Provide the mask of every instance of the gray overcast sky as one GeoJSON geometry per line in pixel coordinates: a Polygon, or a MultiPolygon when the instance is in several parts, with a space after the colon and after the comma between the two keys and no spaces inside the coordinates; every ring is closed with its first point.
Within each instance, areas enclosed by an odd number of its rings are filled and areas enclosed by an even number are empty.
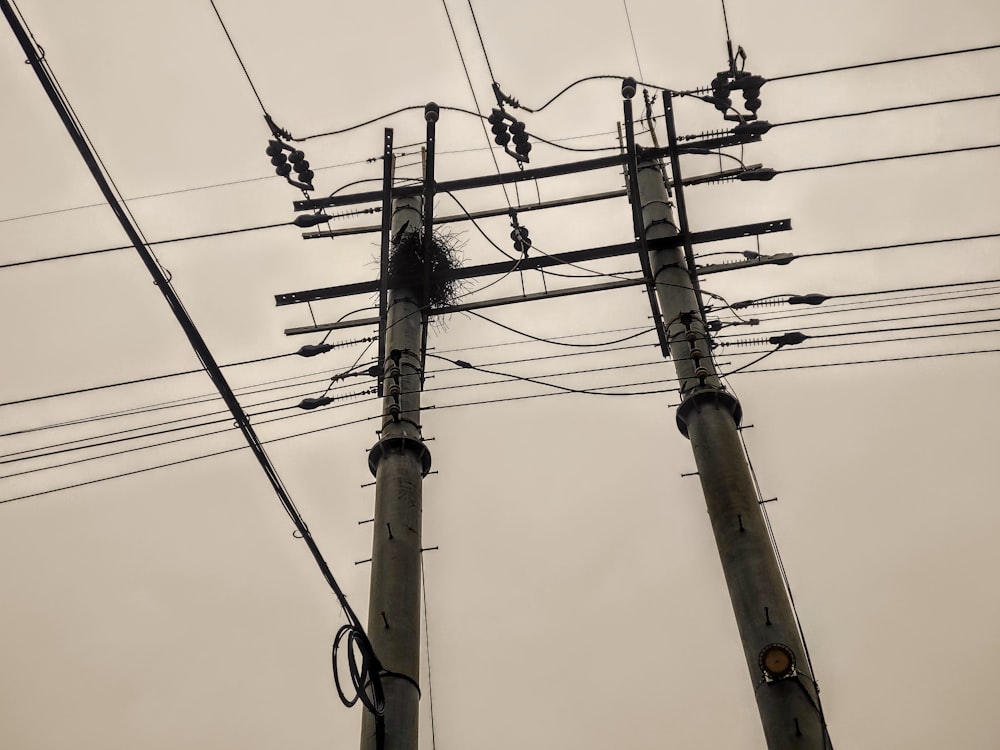
{"type": "MultiPolygon", "coordinates": [[[[432,748],[427,674],[431,674],[436,748],[763,748],[763,737],[711,533],[687,444],[674,427],[675,394],[609,398],[570,395],[454,408],[443,407],[549,391],[526,382],[471,386],[494,378],[436,367],[423,421],[439,472],[425,480],[425,554],[430,670],[424,661],[421,747],[432,748]]],[[[341,707],[330,678],[329,645],[343,617],[247,450],[0,505],[0,748],[312,749],[356,746],[361,712],[341,707]]],[[[752,427],[745,435],[768,505],[812,654],[836,747],[993,750],[1000,745],[994,677],[1000,657],[995,439],[997,352],[862,365],[855,361],[1000,349],[994,333],[781,352],[731,379],[752,427]]],[[[22,1],[19,6],[111,174],[150,241],[287,221],[297,192],[270,173],[262,114],[207,0],[166,3],[22,1]]],[[[441,2],[411,3],[217,2],[268,111],[297,137],[334,129],[427,101],[474,107],[441,2]]],[[[198,367],[187,343],[133,251],[0,269],[3,365],[0,402],[198,367]]],[[[809,252],[1000,232],[995,206],[1000,152],[984,151],[781,175],[768,183],[708,185],[687,193],[695,230],[789,217],[795,230],[761,238],[762,252],[809,252]]],[[[273,294],[374,278],[375,236],[303,241],[294,226],[155,247],[220,363],[288,352],[319,337],[286,338],[283,329],[311,323],[308,309],[273,306],[273,294]]],[[[729,25],[753,72],[766,76],[998,43],[999,6],[988,0],[826,3],[729,0],[729,25]]],[[[0,88],[4,93],[0,264],[125,244],[114,218],[102,200],[9,30],[0,33],[0,88]]],[[[18,476],[8,475],[132,446],[133,442],[12,463],[15,452],[219,410],[219,400],[29,433],[34,428],[213,393],[207,377],[195,375],[0,408],[0,486],[0,501],[238,446],[238,431],[18,476]]],[[[374,440],[375,401],[360,398],[260,427],[264,440],[356,422],[275,443],[269,451],[350,599],[366,620],[367,581],[372,500],[365,451],[374,440]]],[[[622,2],[474,3],[493,73],[505,90],[532,107],[583,75],[639,75],[622,2]]],[[[998,142],[1000,102],[989,100],[777,128],[741,157],[779,169],[998,142]]],[[[826,257],[706,277],[705,288],[732,301],[776,294],[844,293],[1000,278],[995,239],[826,257]]],[[[771,122],[1000,92],[1000,50],[768,83],[760,115],[771,122]]],[[[673,371],[652,346],[552,359],[573,350],[526,340],[474,317],[454,315],[433,331],[432,346],[477,364],[580,388],[630,384],[626,391],[669,389],[673,371]]],[[[726,62],[720,3],[628,0],[643,80],[680,89],[705,85],[726,62]]],[[[635,289],[504,307],[490,317],[543,338],[609,330],[577,341],[611,341],[649,324],[645,296],[635,289]]],[[[401,176],[418,177],[423,118],[413,111],[343,136],[306,142],[319,193],[380,175],[382,127],[394,126],[401,176]]],[[[759,330],[827,332],[999,318],[996,283],[958,300],[776,320],[759,330]],[[891,318],[962,310],[966,315],[885,322],[891,318]]],[[[530,131],[583,148],[613,147],[622,105],[616,81],[582,85],[527,121],[530,131]]],[[[521,216],[539,250],[557,252],[632,239],[628,205],[620,200],[521,216]]],[[[294,405],[364,353],[354,345],[316,359],[283,359],[226,371],[235,388],[293,378],[294,387],[241,396],[250,413],[294,405]]],[[[439,180],[493,172],[481,127],[469,117],[445,111],[438,126],[439,180]]],[[[523,203],[620,188],[622,175],[608,170],[510,189],[510,201],[523,203]]],[[[489,108],[491,80],[466,2],[448,1],[479,103],[489,108]]],[[[723,127],[713,108],[687,99],[676,106],[682,134],[723,127]]],[[[480,295],[501,296],[579,282],[516,273],[480,295]]],[[[471,224],[454,224],[467,264],[502,260],[471,224]]],[[[313,306],[320,323],[372,303],[360,297],[313,306]]],[[[505,205],[501,190],[462,194],[469,210],[505,205]]],[[[532,164],[553,164],[584,156],[535,144],[532,164]]],[[[724,372],[749,362],[754,348],[720,350],[724,372]]],[[[687,175],[718,170],[720,159],[690,156],[682,164],[687,175]]],[[[481,227],[505,249],[510,228],[503,216],[481,227]]],[[[635,270],[636,262],[622,258],[586,266],[601,273],[635,270]]],[[[906,334],[993,330],[1000,324],[982,323],[906,334]]],[[[751,242],[698,247],[699,252],[756,250],[751,242]]],[[[754,312],[760,319],[803,311],[777,307],[754,312]]],[[[330,341],[371,335],[362,327],[330,341]]],[[[458,213],[444,195],[437,213],[458,213]]],[[[365,215],[333,226],[372,223],[365,215]]]]}

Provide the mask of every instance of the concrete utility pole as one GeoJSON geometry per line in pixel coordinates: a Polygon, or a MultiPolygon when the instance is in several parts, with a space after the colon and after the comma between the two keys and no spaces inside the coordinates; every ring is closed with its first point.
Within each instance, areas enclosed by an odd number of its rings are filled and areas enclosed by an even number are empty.
{"type": "MultiPolygon", "coordinates": [[[[676,415],[678,429],[690,439],[735,615],[769,750],[822,750],[830,746],[800,633],[768,533],[738,431],[741,418],[740,402],[722,386],[713,362],[710,339],[682,247],[658,248],[656,240],[679,234],[660,168],[654,162],[640,162],[637,171],[639,200],[652,271],[672,357],[680,383],[681,402],[676,415]]],[[[682,195],[678,194],[678,208],[683,216],[682,195]]]]}
{"type": "MultiPolygon", "coordinates": [[[[417,750],[418,731],[422,478],[429,471],[431,459],[422,437],[420,421],[421,363],[421,336],[427,306],[421,303],[420,280],[389,278],[383,370],[383,391],[382,422],[378,441],[369,452],[369,465],[376,479],[368,637],[381,664],[385,704],[382,727],[372,713],[366,712],[362,721],[361,750],[417,750]]],[[[391,230],[394,239],[421,230],[421,197],[413,196],[394,200],[391,230]]]]}

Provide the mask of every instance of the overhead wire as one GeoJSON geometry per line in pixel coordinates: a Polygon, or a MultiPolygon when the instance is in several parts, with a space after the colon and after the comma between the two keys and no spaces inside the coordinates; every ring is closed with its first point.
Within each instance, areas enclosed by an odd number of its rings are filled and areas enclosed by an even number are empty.
{"type": "Polygon", "coordinates": [[[1000,143],[996,143],[947,149],[931,150],[921,152],[881,157],[873,157],[827,164],[821,164],[775,170],[777,174],[787,174],[875,163],[922,157],[955,154],[1000,148],[1000,143]]]}
{"type": "Polygon", "coordinates": [[[878,114],[933,106],[986,100],[1000,97],[1000,93],[989,93],[991,94],[974,95],[934,101],[908,104],[877,108],[861,111],[817,116],[775,123],[770,123],[770,130],[780,127],[820,122],[825,121],[878,114]]]}
{"type": "MultiPolygon", "coordinates": [[[[852,365],[883,363],[1000,352],[1000,347],[956,352],[915,355],[801,365],[790,365],[781,367],[743,370],[743,374],[770,372],[780,372],[852,365]]],[[[49,494],[122,477],[186,463],[196,460],[243,450],[245,445],[202,455],[117,474],[111,476],[0,500],[0,504],[49,494]]],[[[519,401],[567,394],[571,391],[549,390],[540,393],[494,398],[449,404],[433,405],[424,408],[438,410],[519,401]]],[[[339,427],[362,423],[377,418],[377,415],[267,440],[271,443],[321,432],[339,427]]],[[[645,384],[668,382],[661,380],[642,383],[629,383],[611,386],[601,386],[602,390],[616,387],[634,387],[645,384]]],[[[675,387],[637,393],[632,395],[654,395],[678,391],[675,387]]],[[[305,413],[275,418],[267,421],[276,421],[305,415],[305,413]]]]}
{"type": "Polygon", "coordinates": [[[861,63],[849,64],[821,69],[773,76],[768,76],[768,81],[773,82],[825,74],[907,62],[973,53],[1000,49],[1000,44],[987,45],[940,52],[915,55],[861,63]]]}
{"type": "Polygon", "coordinates": [[[24,21],[16,17],[8,5],[4,3],[3,11],[41,85],[122,228],[143,262],[205,369],[231,411],[250,449],[269,482],[282,507],[296,528],[328,585],[335,595],[349,622],[348,629],[352,643],[357,643],[362,652],[361,668],[352,658],[352,679],[356,684],[367,685],[370,679],[375,696],[374,700],[360,689],[352,702],[340,691],[343,702],[348,706],[359,700],[379,719],[382,713],[383,696],[380,683],[381,666],[358,618],[343,592],[265,450],[249,420],[193,321],[170,284],[169,276],[158,262],[106,172],[82,128],[57,80],[26,31],[24,21]]]}
{"type": "MultiPolygon", "coordinates": [[[[226,236],[287,226],[294,226],[294,221],[281,222],[184,236],[161,240],[147,241],[146,245],[155,246],[226,236]]],[[[5,269],[55,261],[101,254],[130,249],[134,249],[132,245],[122,245],[105,248],[57,255],[0,264],[0,270],[5,269]]]]}
{"type": "Polygon", "coordinates": [[[640,79],[641,78],[645,78],[639,58],[635,36],[631,21],[627,0],[622,0],[622,2],[626,18],[629,34],[631,39],[632,47],[640,79]]]}
{"type": "MultiPolygon", "coordinates": [[[[473,100],[487,144],[490,144],[490,137],[483,118],[473,82],[468,68],[446,0],[441,0],[446,16],[460,59],[473,100]]],[[[500,184],[508,209],[512,205],[505,184],[500,184]]],[[[490,146],[490,152],[497,174],[502,174],[494,151],[490,146]]],[[[470,2],[470,11],[472,6],[470,2]]]]}

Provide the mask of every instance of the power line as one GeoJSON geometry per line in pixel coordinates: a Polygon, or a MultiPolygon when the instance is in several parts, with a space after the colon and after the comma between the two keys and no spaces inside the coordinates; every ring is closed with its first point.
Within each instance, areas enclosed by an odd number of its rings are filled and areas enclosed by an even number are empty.
{"type": "Polygon", "coordinates": [[[645,78],[644,74],[642,70],[637,49],[636,41],[629,13],[627,0],[622,0],[629,33],[631,39],[632,47],[640,78],[645,78]]]}
{"type": "Polygon", "coordinates": [[[210,0],[210,3],[241,68],[265,117],[270,120],[269,116],[256,87],[253,82],[244,62],[236,47],[231,35],[219,12],[214,0],[210,0]]]}
{"type": "Polygon", "coordinates": [[[797,73],[768,77],[769,82],[779,81],[831,73],[906,62],[958,55],[993,50],[1000,49],[1000,44],[983,46],[941,52],[924,54],[863,63],[859,63],[797,73]]]}
{"type": "Polygon", "coordinates": [[[933,245],[946,243],[972,241],[986,239],[992,239],[1000,237],[1000,232],[972,235],[957,236],[927,240],[917,240],[904,242],[836,250],[817,251],[796,255],[796,260],[810,258],[848,254],[904,248],[925,245],[933,245]]]}
{"type": "MultiPolygon", "coordinates": [[[[229,432],[233,429],[230,427],[203,433],[165,440],[155,443],[128,448],[58,463],[1,475],[0,479],[6,479],[29,474],[52,470],[69,466],[174,444],[182,443],[201,438],[224,434],[229,432]]],[[[17,460],[30,460],[34,458],[55,456],[78,450],[74,448],[40,455],[17,460]]],[[[362,392],[342,395],[339,399],[345,399],[374,393],[373,388],[362,392]]],[[[264,424],[297,416],[304,416],[304,412],[287,416],[265,420],[259,424],[264,424]]],[[[364,401],[348,402],[334,405],[330,408],[366,403],[372,399],[365,399],[364,401]]],[[[97,447],[109,443],[99,443],[81,448],[97,447]]],[[[214,420],[211,424],[225,422],[229,420],[214,420]]],[[[270,410],[259,414],[266,414],[281,410],[270,410]]],[[[138,437],[148,437],[155,433],[138,437]]],[[[116,443],[120,441],[109,441],[116,443]]]]}
{"type": "Polygon", "coordinates": [[[992,94],[975,95],[949,99],[885,107],[861,111],[819,116],[770,124],[772,129],[785,126],[819,122],[829,120],[871,115],[882,113],[941,105],[984,100],[1000,97],[1000,93],[990,93],[992,94]]]}
{"type": "Polygon", "coordinates": [[[881,157],[874,157],[862,159],[829,164],[815,165],[794,168],[775,170],[779,174],[784,174],[834,168],[864,164],[930,156],[951,154],[1000,148],[1000,144],[988,144],[982,145],[920,152],[916,153],[881,157]]]}
{"type": "MultiPolygon", "coordinates": [[[[305,543],[325,580],[335,595],[348,620],[352,638],[362,650],[365,680],[372,680],[374,693],[381,696],[380,676],[381,667],[361,624],[332,573],[303,518],[295,506],[250,422],[225,378],[223,373],[136,225],[105,175],[96,153],[88,143],[83,130],[50,70],[42,64],[42,59],[18,18],[14,14],[7,0],[0,0],[0,6],[49,99],[101,191],[184,332],[192,347],[229,408],[258,464],[264,472],[275,494],[305,543]]],[[[378,716],[382,706],[374,705],[370,699],[359,695],[366,707],[378,716]]],[[[357,670],[352,668],[352,677],[358,678],[357,670]]],[[[349,701],[341,695],[346,705],[349,701]]]]}
{"type": "Polygon", "coordinates": [[[487,67],[492,82],[496,83],[496,77],[493,71],[480,28],[476,14],[473,7],[472,0],[467,0],[469,10],[473,21],[480,45],[487,67]]]}
{"type": "MultiPolygon", "coordinates": [[[[804,365],[793,365],[755,370],[744,370],[744,374],[770,372],[778,372],[841,366],[905,361],[989,353],[1000,353],[1000,348],[945,353],[941,353],[838,362],[833,362],[804,365]]],[[[47,495],[68,489],[73,489],[119,478],[184,464],[198,460],[243,450],[247,446],[240,446],[183,459],[74,484],[62,486],[2,500],[1,504],[47,495]]],[[[504,403],[563,395],[567,395],[566,391],[551,390],[541,393],[495,398],[450,404],[434,405],[425,408],[437,410],[504,403]]],[[[338,428],[367,422],[378,417],[367,417],[271,439],[268,444],[338,428]]],[[[678,388],[665,388],[634,395],[653,395],[676,392],[678,388]]],[[[611,386],[603,386],[600,388],[629,387],[668,381],[648,381],[644,383],[629,383],[611,386]]],[[[274,421],[305,415],[295,414],[266,421],[274,421]]]]}
{"type": "MultiPolygon", "coordinates": [[[[468,67],[465,60],[446,0],[441,0],[447,19],[461,62],[477,113],[480,118],[480,124],[490,150],[491,156],[498,176],[501,172],[495,152],[490,144],[490,138],[485,122],[482,118],[481,110],[468,67]]],[[[511,204],[506,185],[501,184],[502,191],[509,209],[511,204]]],[[[470,11],[472,7],[470,2],[470,11]]]]}
{"type": "MultiPolygon", "coordinates": [[[[203,369],[191,369],[140,378],[46,394],[27,397],[0,403],[0,407],[4,407],[71,395],[75,395],[108,389],[149,382],[205,372],[203,369]]],[[[221,368],[231,368],[281,359],[293,356],[304,356],[298,351],[244,360],[217,366],[221,368]]],[[[369,338],[337,343],[335,347],[345,346],[356,343],[364,343],[369,338]]]]}
{"type": "MultiPolygon", "coordinates": [[[[288,226],[294,226],[294,222],[275,223],[220,231],[147,242],[146,246],[155,246],[224,236],[288,226]]],[[[47,262],[100,254],[129,249],[134,249],[134,245],[122,245],[106,248],[59,255],[8,263],[0,264],[0,270],[5,269],[47,262]]]]}

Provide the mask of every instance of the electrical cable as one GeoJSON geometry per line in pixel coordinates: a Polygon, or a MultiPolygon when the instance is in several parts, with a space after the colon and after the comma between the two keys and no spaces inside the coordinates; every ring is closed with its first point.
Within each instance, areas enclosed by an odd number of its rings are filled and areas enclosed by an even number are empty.
{"type": "MultiPolygon", "coordinates": [[[[43,446],[2,454],[0,464],[31,460],[36,458],[92,448],[107,444],[143,439],[161,434],[181,431],[230,422],[230,419],[214,419],[196,424],[189,424],[171,429],[154,432],[147,432],[101,443],[90,442],[143,431],[153,430],[197,419],[204,419],[227,413],[227,408],[154,423],[58,442],[49,442],[43,446]],[[43,455],[37,451],[59,448],[43,455]]],[[[272,413],[304,408],[300,399],[315,391],[311,390],[298,397],[285,396],[265,400],[249,405],[249,409],[283,402],[286,406],[255,412],[248,416],[257,417],[272,413]],[[297,400],[297,404],[287,405],[290,400],[297,400]]],[[[103,417],[97,417],[66,424],[44,425],[33,429],[7,434],[16,436],[23,433],[91,423],[103,417]]],[[[113,414],[108,417],[133,416],[159,409],[178,408],[174,406],[164,406],[119,415],[113,414]]],[[[295,383],[265,390],[277,390],[308,385],[309,383],[295,383]]],[[[342,373],[323,380],[335,381],[343,377],[342,373]]],[[[337,386],[337,390],[349,388],[348,384],[337,386]]],[[[337,400],[348,396],[339,394],[332,399],[337,400]]]]}
{"type": "MultiPolygon", "coordinates": [[[[27,397],[0,403],[0,407],[29,403],[59,397],[82,394],[102,390],[149,382],[205,372],[202,368],[168,373],[95,386],[86,387],[36,396],[27,397]]],[[[219,365],[220,368],[229,368],[275,360],[297,355],[297,351],[278,355],[274,355],[219,365]]]]}
{"type": "Polygon", "coordinates": [[[429,625],[427,601],[427,592],[425,570],[423,554],[421,550],[420,561],[421,585],[421,590],[423,605],[423,624],[425,640],[425,649],[427,664],[427,681],[431,731],[431,738],[432,750],[436,750],[435,716],[434,711],[431,668],[431,660],[429,640],[429,625]]]}
{"type": "MultiPolygon", "coordinates": [[[[1000,311],[1000,307],[990,307],[970,310],[962,310],[883,318],[863,321],[853,321],[813,325],[805,328],[806,331],[849,326],[866,325],[952,316],[957,315],[977,314],[1000,311]]],[[[985,320],[962,321],[947,323],[928,324],[920,327],[949,326],[979,323],[987,323],[998,322],[994,318],[985,320]]],[[[716,340],[735,338],[744,334],[724,334],[715,337],[716,340]]],[[[728,343],[721,343],[720,346],[726,346],[728,343]]],[[[903,330],[902,327],[895,330],[903,330]]],[[[811,337],[819,337],[818,334],[811,337]]]]}
{"type": "Polygon", "coordinates": [[[470,369],[500,377],[508,378],[556,389],[560,391],[585,395],[616,396],[647,395],[646,393],[605,393],[597,390],[577,389],[534,378],[515,375],[496,371],[477,366],[461,360],[455,360],[428,352],[427,356],[432,357],[446,361],[461,368],[470,369]]]}
{"type": "Polygon", "coordinates": [[[214,0],[209,0],[212,8],[220,24],[242,70],[265,117],[271,120],[256,87],[251,78],[244,62],[236,47],[234,42],[217,8],[214,0]]]}
{"type": "MultiPolygon", "coordinates": [[[[487,144],[490,144],[490,139],[478,100],[457,34],[446,0],[441,0],[446,16],[460,59],[473,100],[487,144]]],[[[495,151],[490,147],[490,152],[497,174],[501,174],[495,151]]],[[[507,206],[511,209],[511,202],[505,184],[500,184],[507,206]]]]}
{"type": "Polygon", "coordinates": [[[724,378],[742,371],[767,358],[783,348],[785,344],[778,344],[775,348],[765,353],[756,359],[731,371],[719,375],[720,378],[724,378]]]}
{"type": "MultiPolygon", "coordinates": [[[[778,372],[829,367],[917,360],[988,353],[1000,353],[1000,348],[967,351],[850,361],[787,366],[757,370],[744,370],[744,374],[771,372],[778,372]]],[[[0,504],[31,498],[123,477],[186,463],[201,459],[243,450],[246,446],[241,446],[206,454],[75,484],[0,500],[0,504]]],[[[439,410],[472,406],[503,403],[562,395],[566,395],[566,391],[557,390],[539,393],[450,404],[428,406],[424,408],[439,410]]],[[[268,440],[268,444],[297,437],[309,435],[340,427],[363,423],[379,417],[377,415],[339,424],[314,429],[268,440]]],[[[653,395],[678,391],[677,387],[649,391],[633,395],[653,395]]],[[[642,383],[630,383],[617,386],[604,386],[604,388],[617,387],[634,387],[642,383]]],[[[268,421],[291,418],[287,416],[268,421]]],[[[290,417],[304,416],[304,414],[295,414],[290,417]]]]}
{"type": "MultiPolygon", "coordinates": [[[[938,289],[946,289],[954,287],[961,287],[976,286],[984,284],[995,284],[1000,283],[1000,279],[986,279],[982,280],[975,280],[898,288],[883,290],[877,290],[820,295],[823,302],[832,299],[872,296],[938,289]]],[[[735,303],[742,309],[753,305],[762,303],[766,304],[773,299],[776,304],[784,303],[793,304],[787,299],[783,300],[775,298],[782,297],[794,298],[798,295],[769,295],[752,301],[747,304],[735,303]]]]}
{"type": "Polygon", "coordinates": [[[496,82],[496,77],[493,71],[483,38],[476,14],[471,0],[467,0],[468,6],[474,25],[487,67],[492,82],[496,82]]]}
{"type": "Polygon", "coordinates": [[[634,31],[631,22],[627,0],[622,0],[628,28],[638,72],[640,78],[645,78],[641,68],[634,31]]]}
{"type": "Polygon", "coordinates": [[[910,56],[870,62],[851,64],[823,69],[768,77],[768,82],[774,82],[830,73],[860,69],[877,66],[907,62],[979,52],[1000,49],[1000,44],[993,44],[984,46],[910,56]]]}
{"type": "MultiPolygon", "coordinates": [[[[231,426],[198,434],[169,439],[155,443],[120,450],[2,475],[0,479],[10,478],[121,455],[231,432],[231,426]]],[[[554,373],[539,377],[563,377],[661,365],[661,360],[650,362],[640,362],[554,373]]],[[[496,385],[520,381],[526,379],[516,375],[504,375],[484,370],[490,374],[497,374],[502,379],[471,383],[464,383],[420,389],[424,393],[496,385]]],[[[120,443],[129,440],[173,432],[178,430],[168,430],[157,433],[150,433],[120,440],[113,440],[26,457],[0,463],[12,463],[36,458],[56,456],[82,449],[120,443]]],[[[605,388],[631,387],[653,383],[674,382],[675,378],[660,380],[600,387],[605,388]]],[[[521,360],[516,362],[530,362],[558,357],[579,356],[592,352],[573,352],[565,354],[521,360]]],[[[359,400],[335,404],[332,408],[365,404],[378,399],[363,398],[359,400]]],[[[267,424],[305,415],[300,413],[263,420],[257,424],[267,424]]],[[[375,391],[371,389],[362,392],[346,394],[336,398],[341,400],[369,395],[375,391]]],[[[255,416],[298,408],[294,406],[285,408],[258,412],[255,416]]],[[[191,427],[209,426],[224,423],[230,420],[215,420],[191,427]]],[[[467,368],[457,366],[453,369],[433,371],[438,372],[453,372],[467,368]]],[[[642,394],[614,394],[619,395],[646,395],[642,394]]],[[[57,447],[49,444],[46,448],[57,447]]],[[[572,389],[566,392],[576,392],[572,389]]],[[[494,364],[507,364],[503,362],[494,364]]]]}
{"type": "MultiPolygon", "coordinates": [[[[226,413],[226,410],[219,410],[141,426],[72,440],[59,443],[50,443],[44,446],[45,449],[61,447],[93,440],[100,440],[142,430],[154,429],[195,419],[201,419],[226,413]]],[[[573,351],[556,354],[490,362],[485,366],[502,366],[512,364],[520,364],[572,357],[597,355],[648,348],[649,344],[641,344],[618,347],[612,349],[573,351]]],[[[47,425],[5,434],[0,436],[15,436],[31,431],[77,425],[92,422],[106,417],[133,416],[151,411],[178,407],[170,403],[123,412],[118,412],[79,420],[69,423],[62,423],[47,425]]],[[[289,384],[253,391],[254,394],[295,387],[311,386],[311,382],[289,384]]],[[[274,403],[287,402],[291,397],[285,396],[254,403],[249,406],[254,408],[274,403]]],[[[3,455],[0,458],[8,458],[44,449],[42,447],[3,455]]],[[[335,382],[343,377],[347,371],[340,371],[331,378],[323,378],[320,382],[335,382]]],[[[196,425],[187,425],[195,428],[228,422],[229,420],[220,419],[196,425]]],[[[577,371],[568,374],[579,374],[616,369],[612,367],[577,371]]],[[[462,368],[431,370],[428,375],[455,371],[462,368]]],[[[228,430],[215,431],[192,437],[217,434],[228,431],[228,430]]],[[[73,450],[80,450],[97,446],[91,445],[82,445],[73,450]]],[[[133,436],[134,440],[154,435],[148,434],[133,436]]],[[[349,388],[348,384],[337,386],[337,390],[349,388]]],[[[181,438],[167,442],[179,442],[189,438],[181,438]]],[[[29,460],[40,456],[26,456],[23,460],[29,460]]],[[[188,403],[184,403],[179,406],[195,405],[188,403]]],[[[54,451],[53,456],[64,451],[54,451]]],[[[636,365],[624,365],[623,368],[631,367],[636,365]]],[[[339,395],[338,399],[347,397],[339,395]]],[[[428,391],[437,390],[431,387],[428,391]]],[[[292,400],[300,398],[296,395],[292,400]]],[[[251,416],[259,416],[262,412],[251,416]]],[[[492,381],[498,383],[505,381],[492,381]]],[[[264,423],[274,420],[266,420],[264,423]]],[[[312,391],[307,391],[304,395],[312,391]]]]}
{"type": "Polygon", "coordinates": [[[828,164],[812,165],[793,168],[776,170],[776,174],[786,174],[874,163],[921,157],[954,154],[1000,148],[1000,144],[987,144],[983,145],[936,150],[882,157],[873,157],[861,159],[828,164]]]}
{"type": "Polygon", "coordinates": [[[885,309],[943,302],[965,301],[983,297],[994,297],[1000,294],[999,290],[974,294],[964,293],[960,296],[946,297],[935,295],[926,295],[927,298],[917,298],[925,295],[914,295],[910,297],[903,297],[896,301],[889,301],[883,304],[870,304],[866,302],[841,303],[826,309],[813,310],[784,314],[765,314],[757,320],[759,324],[766,324],[776,321],[797,319],[822,315],[828,315],[885,309]]]}
{"type": "Polygon", "coordinates": [[[1000,353],[1000,348],[992,348],[963,351],[879,358],[867,360],[857,360],[799,365],[794,365],[756,370],[746,370],[743,374],[782,372],[829,367],[835,367],[866,364],[876,364],[894,362],[910,361],[957,356],[965,356],[979,354],[1000,353]]]}
{"type": "Polygon", "coordinates": [[[976,95],[928,102],[900,105],[855,112],[826,115],[775,123],[771,123],[770,128],[772,130],[779,127],[819,122],[823,121],[861,116],[933,106],[937,105],[959,103],[990,99],[1000,97],[1000,93],[991,93],[993,94],[976,95]]]}
{"type": "MultiPolygon", "coordinates": [[[[199,234],[146,242],[147,246],[155,246],[231,235],[288,226],[294,226],[294,222],[280,222],[276,223],[199,234]]],[[[134,249],[132,245],[123,245],[106,248],[79,252],[0,264],[0,270],[17,267],[47,262],[94,255],[129,249],[134,249]]]]}
{"type": "MultiPolygon", "coordinates": [[[[228,427],[203,433],[165,440],[151,444],[132,447],[100,454],[0,475],[0,479],[7,479],[15,477],[69,466],[155,448],[182,443],[191,440],[229,433],[233,427],[228,427]]],[[[370,389],[361,392],[343,395],[337,400],[367,395],[375,393],[375,389],[370,389]]],[[[331,408],[367,403],[370,399],[364,401],[346,402],[332,405],[331,408]]],[[[282,409],[268,410],[259,414],[266,414],[299,408],[297,405],[282,409]]],[[[77,449],[70,449],[42,455],[46,457],[63,454],[77,449]]],[[[276,419],[264,420],[257,424],[264,424],[288,418],[281,417],[276,419]]],[[[230,420],[214,420],[211,424],[225,423],[230,420]]],[[[83,448],[96,447],[110,443],[99,443],[92,446],[83,446],[83,448]]],[[[21,460],[28,460],[43,456],[31,456],[21,460]]],[[[305,413],[297,413],[290,416],[303,416],[305,413]]],[[[120,441],[109,441],[116,443],[120,441]]],[[[148,435],[138,437],[148,437],[148,435]]]]}
{"type": "Polygon", "coordinates": [[[579,344],[560,341],[556,339],[549,339],[535,336],[508,326],[471,310],[465,312],[482,319],[494,325],[521,336],[540,342],[570,347],[591,347],[608,346],[630,340],[651,332],[655,331],[655,328],[650,328],[644,329],[635,334],[613,341],[588,344],[579,344]]]}
{"type": "MultiPolygon", "coordinates": [[[[380,681],[381,666],[359,620],[351,607],[305,523],[278,475],[255,431],[198,330],[127,210],[118,197],[110,180],[105,176],[98,158],[86,138],[79,123],[53,75],[42,59],[18,18],[14,14],[7,0],[0,0],[0,6],[49,99],[101,191],[174,315],[204,367],[230,409],[254,456],[266,476],[280,503],[307,546],[325,580],[337,598],[349,622],[350,644],[361,650],[362,660],[360,669],[352,657],[352,682],[372,688],[374,697],[369,697],[363,688],[350,702],[340,690],[339,679],[337,686],[345,705],[351,705],[359,699],[377,717],[382,714],[384,703],[380,681]]],[[[340,639],[339,633],[334,645],[335,652],[340,639]]]]}
{"type": "Polygon", "coordinates": [[[971,241],[996,238],[1000,237],[1000,232],[973,235],[958,236],[928,240],[912,241],[855,248],[810,252],[796,255],[796,260],[807,258],[812,258],[893,249],[912,247],[924,245],[932,245],[945,243],[971,241]]]}
{"type": "MultiPolygon", "coordinates": [[[[915,335],[878,339],[867,341],[830,342],[819,344],[812,344],[804,343],[794,347],[797,352],[840,347],[890,344],[922,340],[946,338],[953,338],[961,336],[984,335],[996,333],[1000,333],[1000,328],[990,328],[990,329],[970,331],[953,331],[921,335],[915,335]]],[[[747,352],[728,352],[728,354],[736,356],[738,354],[751,355],[763,353],[758,351],[751,351],[747,352]]]]}

